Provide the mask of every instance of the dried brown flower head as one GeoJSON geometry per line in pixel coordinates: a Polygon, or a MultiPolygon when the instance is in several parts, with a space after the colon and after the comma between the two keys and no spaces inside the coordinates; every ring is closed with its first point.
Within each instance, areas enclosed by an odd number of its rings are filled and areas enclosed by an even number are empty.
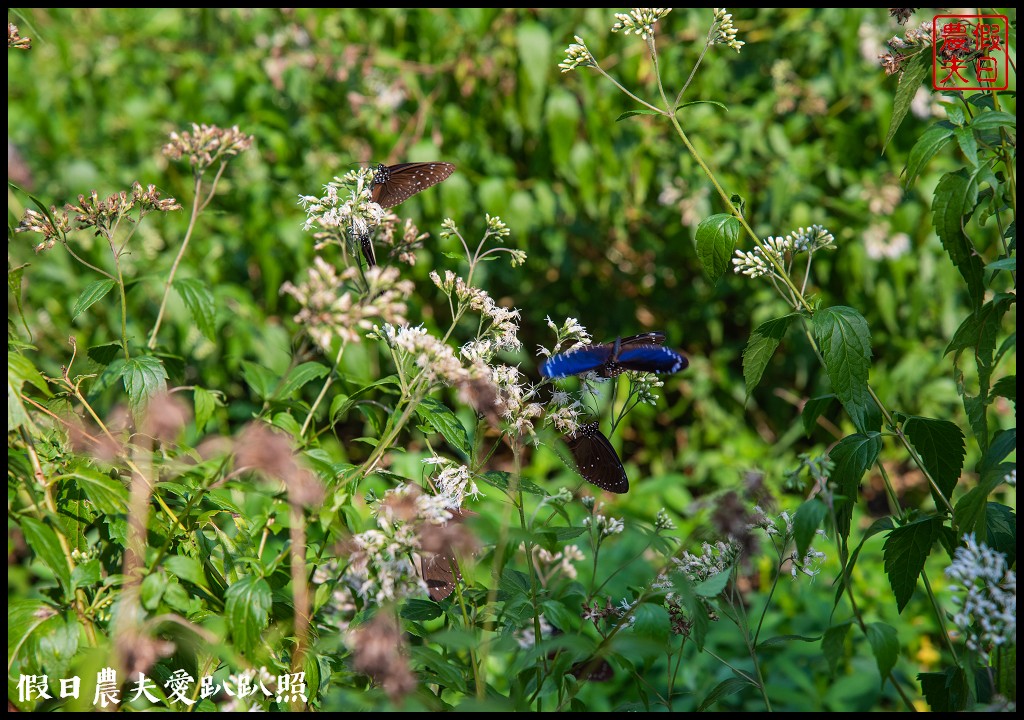
{"type": "Polygon", "coordinates": [[[349,633],[347,643],[353,652],[353,667],[356,671],[370,676],[374,682],[382,687],[394,703],[415,690],[417,683],[416,677],[410,669],[405,651],[405,640],[394,618],[389,613],[381,611],[377,613],[369,623],[349,633]]]}

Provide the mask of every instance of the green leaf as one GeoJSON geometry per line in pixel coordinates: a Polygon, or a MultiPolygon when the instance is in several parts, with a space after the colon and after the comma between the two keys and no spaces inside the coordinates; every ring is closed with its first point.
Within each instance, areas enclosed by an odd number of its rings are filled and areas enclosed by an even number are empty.
{"type": "Polygon", "coordinates": [[[927,163],[951,141],[953,134],[952,128],[948,122],[941,122],[927,129],[919,138],[910,152],[907,163],[907,173],[906,186],[909,188],[927,163]]]}
{"type": "Polygon", "coordinates": [[[978,465],[977,470],[979,474],[984,475],[997,466],[1012,452],[1016,450],[1016,431],[1014,427],[1009,429],[997,431],[983,458],[978,465]]]}
{"type": "Polygon", "coordinates": [[[886,623],[876,622],[867,625],[865,630],[867,638],[874,654],[883,685],[896,663],[899,652],[899,643],[896,629],[886,623]]]}
{"type": "Polygon", "coordinates": [[[194,278],[176,279],[172,285],[188,309],[195,324],[205,337],[212,341],[216,341],[216,302],[212,293],[203,281],[194,278]]]}
{"type": "Polygon", "coordinates": [[[986,511],[986,533],[987,543],[990,547],[1006,556],[1009,567],[1014,567],[1016,559],[1016,517],[1013,509],[1000,503],[989,502],[986,511]]]}
{"type": "Polygon", "coordinates": [[[708,578],[693,585],[693,590],[696,595],[700,597],[711,598],[718,596],[724,590],[727,585],[731,575],[731,569],[723,569],[723,570],[708,578]]]}
{"type": "Polygon", "coordinates": [[[961,668],[951,667],[942,672],[920,673],[916,676],[921,684],[923,694],[932,712],[959,712],[967,709],[970,695],[970,689],[966,674],[961,668]]]}
{"type": "Polygon", "coordinates": [[[992,395],[1004,397],[1015,404],[1015,375],[1010,375],[1002,378],[993,385],[991,391],[992,395]]]}
{"type": "Polygon", "coordinates": [[[748,687],[755,687],[752,683],[747,680],[741,678],[733,677],[725,680],[716,685],[705,698],[697,709],[698,713],[706,710],[714,705],[723,698],[734,694],[748,687]]]}
{"type": "Polygon", "coordinates": [[[253,576],[245,576],[228,587],[225,596],[225,609],[227,624],[240,650],[246,653],[255,648],[260,639],[261,632],[267,625],[272,604],[272,595],[270,586],[264,579],[253,576]]]}
{"type": "Polygon", "coordinates": [[[963,170],[956,173],[948,173],[941,178],[935,190],[932,203],[933,219],[935,230],[951,260],[966,281],[973,308],[981,307],[985,292],[982,260],[964,231],[964,220],[973,210],[977,201],[977,185],[969,180],[963,170]]]}
{"type": "Polygon", "coordinates": [[[714,284],[727,272],[741,229],[739,221],[730,214],[715,214],[701,221],[696,230],[696,242],[698,257],[705,274],[714,284]]]}
{"type": "Polygon", "coordinates": [[[897,528],[890,532],[883,546],[884,567],[896,600],[898,610],[901,614],[911,598],[916,587],[918,578],[930,553],[932,546],[943,530],[941,518],[931,517],[897,528]]]}
{"type": "Polygon", "coordinates": [[[416,407],[416,413],[434,429],[444,437],[451,447],[468,457],[471,450],[467,432],[453,411],[442,402],[434,398],[426,397],[416,407]]]}
{"type": "Polygon", "coordinates": [[[760,649],[770,648],[776,646],[785,646],[795,641],[800,642],[815,643],[821,640],[823,636],[805,636],[791,634],[774,636],[757,644],[757,648],[760,649]]]}
{"type": "Polygon", "coordinates": [[[412,621],[428,621],[441,617],[444,613],[438,603],[417,598],[411,598],[402,605],[400,612],[400,616],[404,619],[412,621]]]}
{"type": "Polygon", "coordinates": [[[54,574],[65,594],[65,600],[69,600],[71,591],[70,570],[67,559],[63,554],[59,540],[55,530],[49,525],[29,516],[22,516],[19,521],[27,545],[36,555],[54,574]]]}
{"type": "Polygon", "coordinates": [[[219,399],[217,394],[199,386],[195,386],[193,390],[193,396],[195,411],[195,421],[197,431],[202,432],[212,418],[216,407],[223,404],[219,399]]]}
{"type": "Polygon", "coordinates": [[[831,403],[836,395],[830,394],[809,399],[805,404],[801,412],[801,417],[805,434],[809,437],[817,425],[817,420],[824,411],[831,403]]]}
{"type": "Polygon", "coordinates": [[[203,572],[202,565],[199,559],[182,555],[173,555],[164,560],[164,567],[168,573],[181,580],[184,580],[202,588],[208,588],[207,580],[203,572]]]}
{"type": "Polygon", "coordinates": [[[711,104],[727,112],[729,111],[729,108],[723,103],[711,100],[695,100],[682,103],[675,108],[675,112],[677,112],[681,109],[697,105],[706,104],[711,104]]]}
{"type": "Polygon", "coordinates": [[[994,130],[1002,127],[1015,128],[1016,124],[1016,119],[1015,115],[1007,112],[997,111],[988,111],[980,113],[970,120],[969,126],[976,131],[983,131],[994,130]]]}
{"type": "Polygon", "coordinates": [[[977,140],[973,131],[967,127],[962,126],[954,128],[954,134],[961,150],[970,164],[976,168],[978,165],[978,147],[977,140]]]}
{"type": "Polygon", "coordinates": [[[990,472],[983,477],[980,483],[959,498],[954,509],[954,516],[959,537],[974,532],[979,542],[987,542],[986,513],[988,506],[987,500],[990,493],[1002,483],[1005,475],[1003,470],[997,466],[990,472]]]}
{"type": "Polygon", "coordinates": [[[274,393],[273,398],[282,400],[291,398],[295,392],[309,382],[324,377],[330,373],[330,368],[317,362],[306,362],[294,368],[290,371],[281,385],[274,393]]]}
{"type": "Polygon", "coordinates": [[[913,416],[909,416],[903,422],[903,430],[917,451],[925,468],[935,481],[947,501],[951,500],[953,491],[960,476],[966,454],[965,442],[963,433],[957,425],[950,421],[913,416]]]}
{"type": "Polygon", "coordinates": [[[90,359],[102,366],[107,366],[117,359],[123,359],[123,348],[119,342],[111,342],[89,347],[87,354],[90,359]]]}
{"type": "Polygon", "coordinates": [[[818,498],[813,498],[802,503],[798,508],[794,517],[794,534],[797,545],[797,557],[801,559],[805,557],[818,529],[828,512],[828,508],[818,498]]]}
{"type": "Polygon", "coordinates": [[[1016,300],[1014,294],[998,293],[964,320],[956,331],[944,354],[952,352],[960,353],[967,349],[974,349],[974,355],[979,377],[980,397],[987,396],[991,375],[994,368],[996,343],[1001,329],[1003,317],[1016,300]]]}
{"type": "Polygon", "coordinates": [[[79,466],[67,476],[73,478],[99,512],[106,515],[117,514],[126,514],[128,510],[128,491],[120,481],[113,478],[90,467],[79,466]]]}
{"type": "Polygon", "coordinates": [[[1013,257],[1004,257],[987,264],[985,267],[986,270],[1005,270],[1015,272],[1016,268],[1016,259],[1014,255],[1013,257]]]}
{"type": "Polygon", "coordinates": [[[130,407],[135,418],[140,418],[150,399],[157,394],[167,393],[167,373],[160,359],[152,356],[136,356],[126,362],[122,371],[122,376],[125,389],[128,394],[130,407]]]}
{"type": "Polygon", "coordinates": [[[17,658],[22,648],[31,647],[31,637],[42,624],[57,615],[57,611],[53,608],[36,599],[12,597],[8,601],[8,662],[12,664],[17,658]]]}
{"type": "Polygon", "coordinates": [[[29,383],[47,397],[53,397],[53,393],[43,376],[31,361],[25,356],[18,352],[8,351],[8,376],[9,384],[20,390],[24,383],[29,383]]]}
{"type": "Polygon", "coordinates": [[[632,110],[621,113],[616,119],[616,123],[626,119],[636,116],[651,116],[664,114],[659,111],[645,110],[632,110]]]}
{"type": "Polygon", "coordinates": [[[31,337],[31,331],[28,326],[24,316],[22,301],[22,282],[25,269],[31,265],[26,264],[9,269],[8,274],[8,282],[11,295],[15,300],[18,315],[21,319],[27,335],[31,337]]]}
{"type": "Polygon", "coordinates": [[[920,52],[915,55],[906,63],[900,76],[893,105],[893,112],[888,131],[883,146],[883,151],[895,134],[910,108],[913,100],[924,79],[931,73],[932,54],[928,52],[920,52]]]}
{"type": "Polygon", "coordinates": [[[270,399],[279,379],[273,372],[268,369],[249,361],[242,360],[242,375],[247,384],[251,387],[258,397],[265,400],[270,399]]]}
{"type": "Polygon", "coordinates": [[[110,279],[104,279],[90,283],[83,291],[76,301],[72,309],[72,315],[71,319],[74,320],[83,312],[93,304],[101,299],[114,288],[116,284],[114,280],[110,279]]]}
{"type": "Polygon", "coordinates": [[[839,625],[830,627],[825,632],[821,642],[822,652],[829,665],[829,671],[830,677],[835,677],[839,665],[839,661],[845,656],[845,639],[849,632],[852,626],[852,621],[848,621],[839,625]]]}
{"type": "Polygon", "coordinates": [[[868,435],[856,434],[848,436],[835,445],[829,454],[829,458],[834,464],[831,480],[836,486],[835,510],[838,533],[844,540],[849,537],[853,508],[859,496],[859,486],[864,473],[873,465],[881,449],[881,437],[877,432],[868,435]]]}
{"type": "Polygon", "coordinates": [[[743,352],[743,368],[746,387],[746,394],[748,398],[761,379],[763,372],[779,344],[785,335],[793,319],[800,316],[794,313],[780,318],[767,321],[754,330],[743,352]]]}
{"type": "Polygon", "coordinates": [[[872,353],[870,334],[866,320],[855,309],[844,306],[836,306],[820,310],[813,315],[813,333],[824,357],[827,372],[834,391],[851,417],[857,429],[862,433],[879,430],[881,424],[881,413],[871,398],[868,388],[868,378],[872,353]]]}

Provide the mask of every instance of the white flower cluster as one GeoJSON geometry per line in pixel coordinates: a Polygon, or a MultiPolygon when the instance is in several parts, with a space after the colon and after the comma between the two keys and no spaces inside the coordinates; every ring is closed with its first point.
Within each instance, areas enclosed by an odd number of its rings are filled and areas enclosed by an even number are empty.
{"type": "Polygon", "coordinates": [[[689,552],[684,552],[681,557],[671,559],[675,569],[681,572],[692,582],[701,582],[730,569],[739,553],[739,547],[731,542],[718,541],[713,547],[710,543],[703,542],[700,555],[695,555],[689,552]]]}
{"type": "Polygon", "coordinates": [[[624,524],[622,520],[612,517],[608,517],[599,513],[595,513],[591,516],[585,517],[582,522],[583,527],[588,527],[592,525],[598,533],[599,537],[609,536],[615,534],[621,533],[624,529],[624,524]]]}
{"type": "Polygon", "coordinates": [[[955,551],[953,562],[945,571],[950,580],[959,584],[955,601],[961,608],[953,616],[953,622],[965,631],[967,647],[979,652],[986,663],[991,652],[1000,646],[1016,646],[1016,573],[1008,568],[1006,556],[977,541],[974,534],[965,537],[965,544],[955,551]]]}
{"type": "Polygon", "coordinates": [[[576,43],[570,44],[566,51],[566,58],[559,65],[563,73],[574,69],[579,66],[590,67],[598,65],[587,48],[583,39],[578,36],[574,36],[576,43]]]}
{"type": "Polygon", "coordinates": [[[379,204],[371,201],[371,191],[374,171],[368,167],[348,172],[345,176],[333,180],[325,186],[323,196],[299,196],[299,203],[308,215],[303,225],[303,230],[318,228],[329,231],[336,229],[346,230],[350,228],[357,233],[366,233],[370,228],[379,224],[386,213],[379,204]],[[353,188],[346,199],[342,200],[339,191],[350,186],[353,188]]]}
{"type": "Polygon", "coordinates": [[[812,254],[818,250],[833,246],[834,236],[820,225],[814,225],[809,228],[802,228],[784,237],[768,237],[763,240],[763,247],[758,247],[750,252],[736,249],[733,260],[734,272],[754,278],[766,275],[782,278],[777,267],[789,268],[795,255],[802,252],[812,254]]]}
{"type": "Polygon", "coordinates": [[[737,31],[732,22],[732,17],[731,13],[727,13],[725,9],[714,8],[714,20],[717,25],[715,31],[716,35],[712,42],[714,44],[724,44],[733,49],[738,53],[745,42],[736,40],[737,31]]]}
{"type": "Polygon", "coordinates": [[[661,18],[671,12],[672,8],[634,8],[629,14],[621,13],[616,13],[617,22],[611,27],[612,32],[622,31],[626,34],[635,33],[645,40],[654,34],[654,24],[661,18]]]}
{"type": "Polygon", "coordinates": [[[466,497],[479,498],[480,492],[468,467],[459,464],[449,459],[438,456],[434,456],[423,460],[424,464],[436,465],[441,468],[440,472],[432,478],[441,501],[447,509],[461,508],[466,497]]]}

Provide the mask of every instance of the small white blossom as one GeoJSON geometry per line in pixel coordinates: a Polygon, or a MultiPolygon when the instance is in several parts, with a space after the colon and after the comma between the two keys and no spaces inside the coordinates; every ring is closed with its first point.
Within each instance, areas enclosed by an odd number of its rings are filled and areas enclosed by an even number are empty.
{"type": "Polygon", "coordinates": [[[953,615],[953,622],[965,632],[967,646],[978,652],[987,663],[991,651],[1003,646],[1016,646],[1016,573],[1008,568],[1006,556],[977,541],[972,533],[964,538],[966,544],[955,551],[953,562],[946,570],[946,575],[960,586],[953,588],[958,593],[954,599],[960,609],[953,615]]]}
{"type": "Polygon", "coordinates": [[[738,53],[745,42],[736,40],[737,31],[732,22],[732,15],[723,9],[714,8],[714,21],[718,27],[713,27],[715,34],[712,44],[724,44],[733,49],[738,53]]]}
{"type": "Polygon", "coordinates": [[[645,40],[649,37],[654,35],[654,25],[658,20],[671,12],[672,8],[634,8],[629,14],[621,13],[616,13],[617,22],[612,26],[612,32],[617,32],[621,30],[625,34],[635,33],[645,40]]]}
{"type": "Polygon", "coordinates": [[[590,52],[587,48],[583,39],[578,36],[574,36],[575,44],[570,44],[566,51],[566,57],[559,65],[563,73],[574,69],[579,66],[590,67],[595,67],[597,64],[590,52]]]}

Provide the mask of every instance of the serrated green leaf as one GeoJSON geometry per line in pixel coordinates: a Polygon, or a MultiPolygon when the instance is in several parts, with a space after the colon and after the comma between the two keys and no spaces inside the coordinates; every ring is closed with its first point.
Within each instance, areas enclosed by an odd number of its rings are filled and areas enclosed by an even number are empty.
{"type": "Polygon", "coordinates": [[[306,362],[294,368],[290,371],[281,385],[274,393],[273,398],[281,400],[292,398],[294,393],[307,383],[324,377],[330,373],[330,368],[317,362],[306,362]]]}
{"type": "Polygon", "coordinates": [[[910,187],[928,162],[952,140],[953,134],[951,125],[947,122],[941,122],[927,129],[916,142],[909,155],[907,163],[907,172],[906,187],[910,187]]]}
{"type": "Polygon", "coordinates": [[[976,168],[978,165],[978,147],[977,140],[973,131],[969,128],[964,126],[954,128],[954,135],[961,150],[970,164],[976,168]]]}
{"type": "Polygon", "coordinates": [[[897,603],[898,612],[902,612],[913,595],[919,576],[930,553],[932,546],[941,533],[942,527],[941,518],[931,517],[894,529],[887,538],[883,546],[884,568],[897,603]]]}
{"type": "Polygon", "coordinates": [[[25,319],[22,304],[22,282],[25,269],[31,265],[25,264],[12,268],[8,270],[8,282],[11,295],[15,300],[18,315],[21,319],[27,335],[31,337],[32,333],[25,319]]]}
{"type": "Polygon", "coordinates": [[[696,105],[706,104],[710,104],[720,108],[727,112],[729,111],[729,107],[720,102],[711,100],[695,100],[682,103],[675,108],[675,113],[682,109],[696,105]]]}
{"type": "Polygon", "coordinates": [[[963,225],[966,217],[972,212],[977,202],[977,185],[968,179],[964,171],[948,173],[941,178],[934,192],[932,203],[933,219],[935,230],[951,260],[966,281],[973,308],[979,308],[983,302],[985,290],[983,279],[983,267],[981,259],[964,231],[963,225]]]}
{"type": "Polygon", "coordinates": [[[966,710],[970,695],[970,689],[966,674],[960,667],[951,667],[942,672],[920,673],[916,676],[921,684],[923,694],[932,712],[958,712],[966,710]]]}
{"type": "Polygon", "coordinates": [[[767,321],[756,328],[751,335],[743,352],[743,369],[746,386],[746,396],[749,397],[753,390],[758,384],[768,363],[787,331],[792,321],[800,315],[794,313],[783,317],[767,321]]]}
{"type": "Polygon", "coordinates": [[[741,678],[733,677],[725,680],[716,685],[705,698],[697,709],[698,713],[706,710],[714,705],[723,698],[734,694],[748,687],[755,687],[752,683],[747,680],[741,678]]]}
{"type": "Polygon", "coordinates": [[[249,386],[256,394],[260,399],[270,399],[279,379],[275,374],[268,369],[249,361],[242,360],[242,374],[243,378],[249,386]]]}
{"type": "Polygon", "coordinates": [[[741,229],[739,221],[730,214],[715,214],[701,221],[698,225],[695,235],[698,257],[705,274],[715,284],[728,270],[741,229]]]}
{"type": "Polygon", "coordinates": [[[947,501],[952,500],[952,494],[962,471],[966,450],[963,433],[957,425],[949,421],[913,416],[909,416],[903,423],[903,430],[918,453],[924,466],[936,483],[947,501]]]}
{"type": "Polygon", "coordinates": [[[932,61],[931,54],[927,52],[921,52],[912,56],[904,67],[900,77],[893,104],[893,113],[882,150],[883,152],[895,134],[910,108],[913,100],[924,79],[930,74],[932,61]]]}
{"type": "Polygon", "coordinates": [[[872,353],[870,333],[867,322],[861,314],[851,307],[836,306],[820,310],[814,314],[812,325],[813,333],[825,360],[826,370],[834,391],[860,432],[865,433],[878,430],[881,425],[881,414],[868,391],[868,378],[872,353]]]}
{"type": "Polygon", "coordinates": [[[992,299],[985,303],[962,322],[946,349],[944,355],[953,352],[960,353],[967,349],[974,349],[974,355],[979,377],[980,396],[984,396],[988,394],[989,382],[994,366],[995,347],[1001,328],[1003,317],[1015,301],[1015,296],[1004,293],[997,293],[992,299]]]}
{"type": "Polygon", "coordinates": [[[267,625],[272,604],[272,595],[270,586],[264,579],[253,576],[245,576],[228,587],[225,596],[225,612],[228,625],[239,649],[245,654],[257,646],[262,631],[267,625]]]}
{"type": "Polygon", "coordinates": [[[113,289],[116,284],[114,280],[110,279],[103,279],[91,283],[86,287],[76,301],[72,309],[71,317],[72,321],[93,304],[101,299],[113,289]]]}
{"type": "Polygon", "coordinates": [[[828,512],[826,505],[815,497],[804,502],[798,507],[793,520],[794,528],[794,535],[797,545],[797,558],[806,558],[807,551],[813,541],[817,531],[828,512]]]}
{"type": "Polygon", "coordinates": [[[67,559],[64,555],[56,531],[46,523],[31,517],[23,516],[18,521],[28,546],[36,555],[54,574],[64,592],[65,600],[69,600],[71,591],[70,570],[67,559]]]}
{"type": "Polygon", "coordinates": [[[1009,400],[1015,404],[1015,375],[1011,375],[1001,378],[992,386],[991,395],[1000,396],[1009,400]]]}
{"type": "Polygon", "coordinates": [[[123,383],[129,398],[129,404],[135,418],[140,418],[150,400],[154,395],[166,393],[167,389],[167,374],[162,362],[159,358],[151,356],[136,356],[126,362],[122,372],[123,383]]]}
{"type": "Polygon", "coordinates": [[[835,396],[831,394],[812,398],[805,403],[801,413],[801,418],[805,435],[810,436],[812,432],[817,425],[817,421],[826,408],[830,405],[835,396]]]}
{"type": "Polygon", "coordinates": [[[634,606],[633,615],[632,630],[638,634],[659,639],[663,638],[667,639],[670,634],[670,621],[668,613],[664,606],[651,603],[644,602],[634,606]]]}
{"type": "Polygon", "coordinates": [[[116,514],[125,514],[128,510],[128,491],[121,482],[90,467],[80,466],[66,476],[75,480],[78,485],[100,513],[107,515],[116,514]]]}
{"type": "Polygon", "coordinates": [[[867,625],[865,631],[877,664],[883,685],[896,663],[899,652],[899,643],[896,629],[886,623],[876,622],[867,625]]]}
{"type": "Polygon", "coordinates": [[[859,488],[862,477],[867,470],[875,461],[881,449],[881,438],[878,432],[866,435],[856,434],[848,436],[835,445],[829,454],[829,458],[834,464],[831,481],[836,487],[835,511],[836,515],[837,531],[844,542],[849,537],[853,508],[859,496],[859,488]]]}
{"type": "Polygon", "coordinates": [[[216,341],[216,302],[212,293],[203,281],[193,278],[176,279],[172,284],[173,287],[188,309],[193,320],[198,328],[206,338],[212,341],[216,341]]]}
{"type": "Polygon", "coordinates": [[[852,626],[852,622],[848,621],[839,625],[828,628],[822,638],[821,644],[822,652],[826,659],[829,665],[829,673],[831,677],[835,677],[839,662],[845,655],[845,639],[849,632],[852,626]]]}
{"type": "Polygon", "coordinates": [[[426,397],[415,408],[416,414],[429,424],[433,429],[441,434],[453,449],[468,457],[470,450],[468,434],[454,412],[443,403],[435,398],[426,397]]]}

